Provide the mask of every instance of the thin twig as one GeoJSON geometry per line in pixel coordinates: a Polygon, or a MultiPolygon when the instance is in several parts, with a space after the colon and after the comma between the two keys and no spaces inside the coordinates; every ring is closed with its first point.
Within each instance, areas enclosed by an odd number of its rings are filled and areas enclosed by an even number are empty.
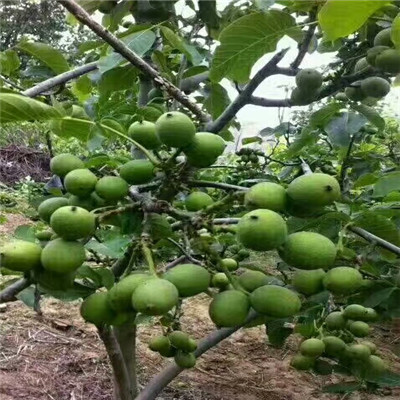
{"type": "Polygon", "coordinates": [[[189,187],[190,186],[199,187],[209,187],[227,190],[244,191],[250,190],[249,189],[249,188],[241,186],[223,183],[209,181],[199,180],[193,180],[188,182],[189,187]]]}
{"type": "Polygon", "coordinates": [[[111,33],[100,24],[93,20],[86,11],[72,0],[57,0],[57,2],[67,9],[76,19],[89,28],[111,46],[116,52],[120,54],[143,73],[152,78],[156,86],[158,86],[165,91],[199,118],[203,122],[208,122],[211,118],[205,113],[204,113],[198,105],[190,100],[183,92],[170,82],[159,74],[160,73],[147,63],[133,51],[126,46],[123,42],[111,33]]]}
{"type": "Polygon", "coordinates": [[[17,300],[16,295],[20,292],[26,288],[30,286],[31,283],[29,279],[25,278],[22,278],[3,289],[0,293],[0,304],[17,300]]]}

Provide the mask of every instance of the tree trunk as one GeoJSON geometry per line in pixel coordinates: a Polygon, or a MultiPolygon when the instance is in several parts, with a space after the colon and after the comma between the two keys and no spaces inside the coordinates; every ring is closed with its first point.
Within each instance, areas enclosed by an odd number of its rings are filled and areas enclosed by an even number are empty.
{"type": "Polygon", "coordinates": [[[122,355],[127,371],[130,384],[131,394],[133,400],[137,395],[138,388],[137,379],[136,356],[136,325],[133,323],[127,323],[121,326],[114,327],[115,334],[121,350],[122,355]]]}

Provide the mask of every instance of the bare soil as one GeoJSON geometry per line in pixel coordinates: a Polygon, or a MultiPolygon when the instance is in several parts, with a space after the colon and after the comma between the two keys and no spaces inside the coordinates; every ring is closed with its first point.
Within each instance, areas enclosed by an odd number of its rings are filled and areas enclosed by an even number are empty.
{"type": "MultiPolygon", "coordinates": [[[[84,322],[79,315],[79,302],[64,303],[49,297],[42,302],[43,317],[40,317],[20,302],[10,303],[0,310],[0,400],[112,400],[112,390],[111,373],[106,354],[94,326],[84,322]]],[[[292,336],[282,350],[269,347],[264,327],[257,327],[239,331],[199,359],[195,368],[183,372],[160,395],[159,400],[258,400],[262,399],[273,400],[376,400],[381,399],[394,400],[400,398],[400,388],[382,390],[377,393],[357,393],[347,396],[322,393],[323,386],[345,380],[344,376],[317,376],[311,373],[294,371],[288,364],[298,345],[298,338],[292,336]]],[[[171,362],[150,351],[147,346],[150,337],[159,333],[157,327],[140,325],[138,342],[139,376],[142,385],[166,365],[171,362]]],[[[199,296],[187,301],[182,322],[183,328],[198,339],[215,329],[208,316],[208,301],[206,297],[199,296]]],[[[400,372],[400,331],[388,326],[375,326],[373,339],[379,346],[379,354],[390,362],[392,370],[400,372]]],[[[14,217],[10,216],[9,226],[12,232],[14,217]]]]}

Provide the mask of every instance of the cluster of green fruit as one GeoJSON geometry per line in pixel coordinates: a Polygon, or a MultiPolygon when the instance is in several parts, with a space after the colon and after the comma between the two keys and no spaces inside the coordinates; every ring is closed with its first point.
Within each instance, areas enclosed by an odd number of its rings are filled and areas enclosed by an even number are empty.
{"type": "MultiPolygon", "coordinates": [[[[374,46],[367,51],[366,56],[358,60],[354,67],[354,73],[359,73],[363,72],[368,73],[377,73],[392,76],[400,73],[400,51],[394,48],[394,44],[392,40],[392,28],[390,27],[382,30],[374,37],[374,46]]],[[[390,81],[380,76],[373,76],[354,83],[345,89],[345,96],[352,101],[361,101],[370,104],[372,104],[389,93],[390,89],[390,81]]],[[[339,99],[343,96],[341,93],[339,99]]]]}
{"type": "Polygon", "coordinates": [[[306,105],[311,103],[317,99],[320,90],[323,82],[323,77],[318,71],[314,69],[307,68],[298,72],[295,78],[297,87],[292,91],[291,96],[291,103],[294,105],[306,105]]]}
{"type": "Polygon", "coordinates": [[[376,355],[377,348],[375,344],[369,341],[360,340],[358,339],[368,336],[371,330],[367,322],[371,322],[377,320],[377,314],[375,310],[371,308],[366,308],[357,304],[350,304],[342,311],[334,311],[327,315],[323,323],[319,329],[318,337],[310,338],[303,341],[299,348],[300,353],[292,358],[291,365],[295,368],[301,370],[308,370],[313,368],[317,373],[331,373],[335,366],[335,364],[356,376],[366,380],[376,380],[387,368],[384,361],[376,355]]]}
{"type": "Polygon", "coordinates": [[[195,366],[196,362],[196,358],[194,352],[197,348],[197,342],[186,333],[181,331],[173,331],[167,335],[162,335],[152,338],[149,343],[149,348],[153,351],[157,352],[164,357],[174,357],[176,364],[182,368],[191,368],[195,366]]]}

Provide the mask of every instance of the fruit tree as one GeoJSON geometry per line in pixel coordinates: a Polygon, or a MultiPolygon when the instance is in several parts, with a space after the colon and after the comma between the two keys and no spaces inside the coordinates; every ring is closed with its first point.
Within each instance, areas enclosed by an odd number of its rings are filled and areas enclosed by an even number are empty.
{"type": "Polygon", "coordinates": [[[51,137],[80,139],[85,154],[56,153],[49,164],[52,175],[37,211],[40,222],[35,223],[35,237],[17,237],[0,248],[2,274],[21,274],[0,292],[1,303],[32,295],[37,310],[44,295],[68,301],[82,299],[80,310],[83,319],[96,326],[107,351],[114,376],[116,400],[153,399],[184,369],[195,367],[196,358],[239,329],[264,324],[271,345],[280,346],[292,333],[302,339],[297,354],[291,359],[291,367],[321,374],[341,373],[353,376],[352,390],[374,389],[396,380],[370,336],[376,322],[400,316],[400,265],[399,204],[400,200],[399,121],[384,112],[385,96],[392,96],[400,77],[400,1],[277,0],[233,1],[222,6],[215,1],[184,2],[143,0],[87,1],[57,0],[68,12],[68,21],[90,30],[99,37],[78,47],[82,65],[70,67],[68,56],[44,43],[28,42],[1,53],[0,119],[3,124],[38,120],[51,137]],[[149,348],[172,361],[139,392],[136,371],[135,341],[137,328],[144,319],[159,327],[159,334],[150,339],[149,348]],[[236,114],[247,105],[281,110],[295,106],[291,120],[244,138],[235,152],[226,150],[240,125],[236,114]],[[204,338],[189,337],[181,321],[187,299],[200,294],[209,295],[209,316],[217,330],[204,338]],[[290,92],[280,99],[255,96],[255,91],[266,79],[278,76],[292,77],[290,92]],[[33,86],[21,71],[20,55],[48,68],[54,76],[33,86]],[[254,253],[275,251],[277,261],[272,272],[251,263],[254,253]],[[303,61],[323,53],[332,55],[327,69],[313,69],[303,61]],[[295,56],[290,60],[288,49],[280,46],[282,38],[298,47],[295,56]],[[259,59],[267,60],[256,72],[251,69],[259,59]],[[232,101],[226,89],[229,84],[237,91],[232,101]]]}

